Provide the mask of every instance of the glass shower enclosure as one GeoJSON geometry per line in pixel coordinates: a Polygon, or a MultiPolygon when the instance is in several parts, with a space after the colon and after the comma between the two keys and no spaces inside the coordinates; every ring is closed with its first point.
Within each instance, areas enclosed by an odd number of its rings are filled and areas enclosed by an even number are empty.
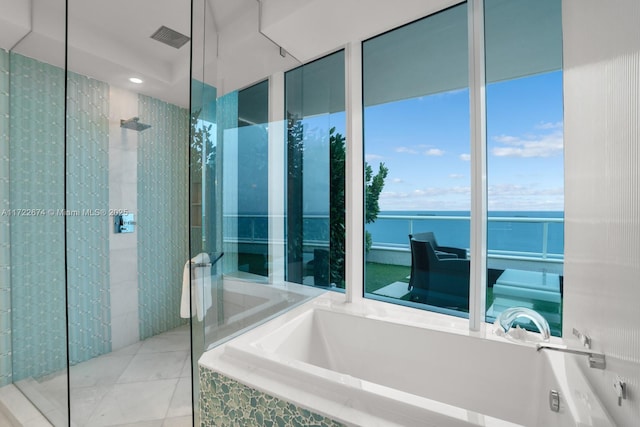
{"type": "Polygon", "coordinates": [[[26,425],[42,421],[57,426],[93,426],[169,420],[178,425],[193,425],[189,287],[185,275],[189,270],[189,175],[191,15],[191,0],[154,2],[153,14],[141,4],[76,0],[36,0],[3,6],[0,60],[0,383],[4,394],[16,389],[38,410],[11,416],[26,425]]]}

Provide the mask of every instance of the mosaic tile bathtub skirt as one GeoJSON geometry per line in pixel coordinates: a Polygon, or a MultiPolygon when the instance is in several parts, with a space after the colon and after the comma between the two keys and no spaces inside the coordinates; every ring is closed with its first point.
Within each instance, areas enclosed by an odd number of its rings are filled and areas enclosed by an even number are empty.
{"type": "Polygon", "coordinates": [[[279,427],[345,427],[343,424],[295,405],[291,403],[251,388],[211,370],[200,368],[200,402],[201,426],[230,427],[245,427],[256,426],[279,427]]]}

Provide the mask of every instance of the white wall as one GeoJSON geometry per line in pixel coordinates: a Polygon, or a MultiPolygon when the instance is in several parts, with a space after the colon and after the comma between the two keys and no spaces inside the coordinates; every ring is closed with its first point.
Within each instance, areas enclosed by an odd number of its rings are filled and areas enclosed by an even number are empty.
{"type": "Polygon", "coordinates": [[[31,21],[30,17],[31,11],[31,3],[27,0],[0,0],[0,9],[2,12],[0,15],[0,48],[7,50],[11,49],[15,44],[31,30],[31,21]]]}
{"type": "MultiPolygon", "coordinates": [[[[126,209],[137,217],[137,162],[138,132],[121,128],[120,120],[138,116],[138,94],[111,86],[110,91],[109,136],[109,209],[126,209]]],[[[110,249],[109,253],[111,286],[110,286],[112,350],[116,350],[139,341],[138,276],[137,230],[133,233],[115,234],[112,226],[109,233],[110,249]]]]}
{"type": "Polygon", "coordinates": [[[261,27],[263,32],[302,62],[306,62],[344,45],[353,40],[363,40],[432,13],[461,2],[461,0],[410,0],[388,1],[352,0],[262,0],[263,6],[261,21],[261,27]]]}
{"type": "Polygon", "coordinates": [[[619,0],[612,2],[597,0],[565,0],[563,5],[565,132],[565,235],[564,337],[572,337],[572,327],[591,336],[594,348],[607,354],[607,370],[601,371],[585,368],[611,414],[621,426],[637,425],[640,415],[640,95],[640,3],[636,0],[619,0]],[[619,374],[629,385],[629,398],[618,408],[612,384],[619,374]]]}
{"type": "MultiPolygon", "coordinates": [[[[207,63],[206,69],[216,69],[215,82],[210,79],[204,80],[217,88],[219,96],[251,85],[275,73],[289,70],[341,48],[351,41],[362,40],[460,2],[460,0],[402,0],[400,8],[396,2],[375,2],[374,7],[369,0],[264,0],[261,17],[257,2],[234,19],[233,25],[225,25],[218,34],[216,63],[207,63]],[[290,55],[281,58],[278,46],[282,46],[290,55]]],[[[211,12],[214,17],[223,16],[224,11],[213,6],[211,12]]],[[[211,34],[214,29],[209,25],[206,33],[211,34]]],[[[207,51],[215,50],[210,42],[207,51]]]]}

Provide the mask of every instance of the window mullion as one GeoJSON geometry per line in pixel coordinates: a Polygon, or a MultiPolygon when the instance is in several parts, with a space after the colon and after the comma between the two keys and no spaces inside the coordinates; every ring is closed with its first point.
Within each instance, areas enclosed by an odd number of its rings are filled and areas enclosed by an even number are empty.
{"type": "Polygon", "coordinates": [[[470,102],[471,176],[471,219],[470,228],[471,232],[470,241],[470,293],[469,310],[470,330],[479,331],[485,318],[486,306],[487,238],[487,216],[486,127],[484,25],[484,0],[469,0],[468,7],[469,86],[470,102]]]}
{"type": "Polygon", "coordinates": [[[345,51],[346,60],[345,75],[346,81],[345,88],[346,112],[347,116],[346,161],[345,169],[346,181],[345,185],[346,211],[346,244],[345,252],[347,256],[346,269],[346,302],[354,302],[362,299],[364,294],[364,196],[363,134],[362,61],[362,43],[358,41],[347,45],[345,51]]]}

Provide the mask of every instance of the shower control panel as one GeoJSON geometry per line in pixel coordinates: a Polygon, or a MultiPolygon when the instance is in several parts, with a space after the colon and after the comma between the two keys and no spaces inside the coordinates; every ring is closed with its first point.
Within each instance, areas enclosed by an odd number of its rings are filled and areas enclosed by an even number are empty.
{"type": "Polygon", "coordinates": [[[114,215],[114,233],[133,233],[135,230],[135,225],[134,214],[128,213],[130,214],[124,214],[114,215]]]}

